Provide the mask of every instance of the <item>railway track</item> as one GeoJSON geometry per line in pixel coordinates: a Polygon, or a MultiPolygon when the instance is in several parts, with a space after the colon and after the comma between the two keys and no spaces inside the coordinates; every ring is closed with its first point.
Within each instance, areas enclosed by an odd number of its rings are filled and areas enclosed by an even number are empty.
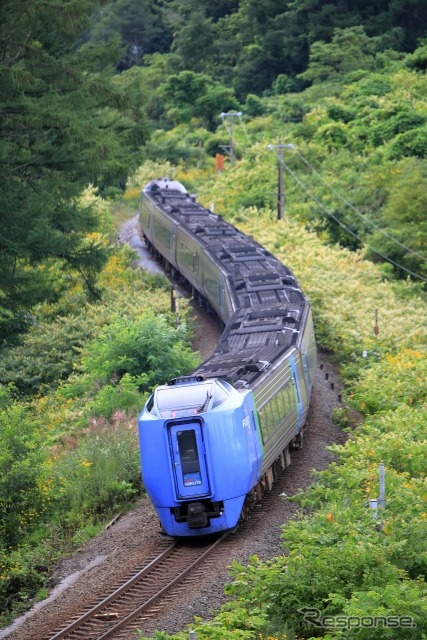
{"type": "Polygon", "coordinates": [[[164,544],[157,556],[151,558],[128,579],[119,584],[114,591],[73,619],[64,627],[47,636],[43,640],[106,640],[111,637],[116,640],[128,637],[131,632],[142,625],[144,621],[157,616],[159,609],[167,605],[168,597],[172,598],[174,589],[186,580],[193,584],[227,534],[213,541],[183,545],[176,542],[164,544]]]}
{"type": "MultiPolygon", "coordinates": [[[[147,558],[143,566],[137,568],[129,577],[122,580],[112,591],[97,602],[90,605],[78,615],[73,618],[63,627],[45,636],[43,640],[105,640],[112,638],[119,640],[128,638],[135,629],[143,627],[144,623],[158,617],[159,613],[175,598],[177,590],[185,588],[187,590],[199,580],[207,570],[209,563],[218,562],[218,553],[227,555],[227,545],[223,545],[222,553],[218,548],[228,535],[227,532],[213,541],[199,540],[186,541],[182,543],[166,541],[162,542],[158,553],[147,558]]],[[[251,512],[249,520],[241,523],[239,527],[244,530],[264,518],[282,490],[282,482],[278,480],[251,512]]]]}

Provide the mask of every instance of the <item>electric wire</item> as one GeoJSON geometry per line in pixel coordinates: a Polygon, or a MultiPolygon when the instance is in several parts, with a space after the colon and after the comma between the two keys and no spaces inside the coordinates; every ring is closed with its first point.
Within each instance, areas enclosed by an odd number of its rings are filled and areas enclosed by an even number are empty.
{"type": "Polygon", "coordinates": [[[242,118],[242,114],[240,114],[239,119],[241,125],[247,140],[250,145],[252,145],[252,143],[247,131],[242,118]]]}
{"type": "MultiPolygon", "coordinates": [[[[427,279],[412,271],[376,249],[360,237],[326,208],[320,200],[311,194],[309,190],[290,168],[286,164],[281,156],[275,152],[275,154],[281,164],[300,186],[325,212],[330,217],[338,224],[362,244],[391,264],[418,279],[427,283],[427,279]]],[[[312,172],[319,177],[324,184],[358,215],[366,222],[370,224],[381,233],[410,253],[420,258],[425,261],[426,257],[411,249],[389,234],[375,223],[367,218],[340,194],[326,183],[319,172],[307,161],[299,150],[293,145],[292,145],[301,159],[312,172]]],[[[247,142],[251,145],[252,143],[242,119],[242,112],[236,114],[243,129],[247,142]]]]}
{"type": "Polygon", "coordinates": [[[365,216],[344,197],[326,182],[318,171],[307,161],[299,150],[295,148],[298,155],[304,163],[333,193],[353,211],[366,222],[371,225],[381,233],[392,241],[397,244],[408,252],[420,258],[425,261],[425,256],[411,249],[392,236],[374,222],[365,216]]]}
{"type": "Polygon", "coordinates": [[[373,247],[361,238],[336,216],[330,212],[316,196],[312,195],[307,187],[284,161],[277,152],[274,153],[281,164],[291,176],[308,195],[320,206],[322,210],[338,224],[361,243],[367,247],[373,252],[403,271],[424,282],[427,282],[427,279],[398,263],[373,247]]]}

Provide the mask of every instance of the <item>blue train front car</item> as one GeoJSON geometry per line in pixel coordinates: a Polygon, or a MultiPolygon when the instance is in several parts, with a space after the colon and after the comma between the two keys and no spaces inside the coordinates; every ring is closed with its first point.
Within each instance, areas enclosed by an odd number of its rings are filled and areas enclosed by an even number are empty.
{"type": "Polygon", "coordinates": [[[223,380],[215,378],[203,379],[199,375],[173,379],[169,384],[158,387],[150,397],[138,419],[142,472],[145,488],[153,503],[165,533],[174,537],[206,535],[232,529],[238,522],[246,496],[259,479],[262,461],[262,448],[253,397],[251,391],[239,391],[223,380]]]}

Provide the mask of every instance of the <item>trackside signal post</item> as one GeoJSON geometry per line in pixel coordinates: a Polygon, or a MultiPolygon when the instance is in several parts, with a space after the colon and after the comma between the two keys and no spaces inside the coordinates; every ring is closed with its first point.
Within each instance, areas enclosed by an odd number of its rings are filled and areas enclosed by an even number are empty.
{"type": "Polygon", "coordinates": [[[277,215],[277,219],[279,220],[284,218],[285,198],[284,188],[283,169],[283,149],[293,149],[295,145],[291,144],[278,144],[276,145],[268,145],[267,149],[273,150],[277,150],[276,154],[278,158],[278,174],[277,215]]]}

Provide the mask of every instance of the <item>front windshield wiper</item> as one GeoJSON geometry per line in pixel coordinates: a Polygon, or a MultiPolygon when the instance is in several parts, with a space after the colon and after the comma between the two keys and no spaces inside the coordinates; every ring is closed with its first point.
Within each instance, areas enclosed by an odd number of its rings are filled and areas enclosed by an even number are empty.
{"type": "Polygon", "coordinates": [[[211,398],[212,398],[212,395],[209,395],[209,393],[207,390],[206,397],[206,398],[203,404],[197,409],[197,413],[202,413],[207,407],[211,398]]]}

